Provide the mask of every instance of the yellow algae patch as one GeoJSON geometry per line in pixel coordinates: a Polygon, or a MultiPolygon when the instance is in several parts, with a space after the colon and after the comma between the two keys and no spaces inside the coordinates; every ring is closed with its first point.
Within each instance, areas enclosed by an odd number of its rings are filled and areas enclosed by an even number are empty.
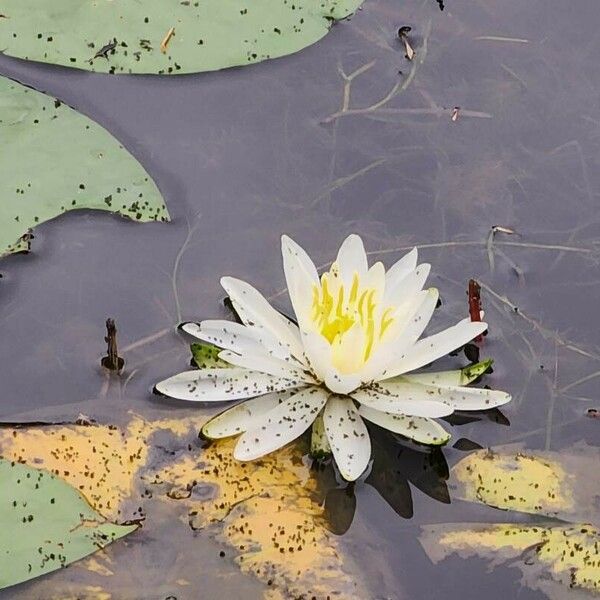
{"type": "Polygon", "coordinates": [[[547,531],[542,527],[525,527],[509,524],[500,524],[496,525],[489,525],[482,529],[461,529],[445,531],[437,542],[442,546],[446,546],[452,549],[465,548],[482,548],[498,550],[507,549],[521,551],[540,543],[542,536],[542,532],[547,531]]]}
{"type": "Polygon", "coordinates": [[[452,470],[455,481],[458,485],[457,496],[469,500],[475,500],[494,507],[553,516],[573,508],[573,497],[569,477],[559,462],[537,456],[519,453],[505,454],[484,450],[473,453],[458,463],[452,470]]]}
{"type": "Polygon", "coordinates": [[[39,428],[0,429],[0,456],[52,471],[82,492],[101,514],[116,521],[147,516],[138,541],[128,548],[120,546],[79,563],[65,575],[55,574],[52,585],[62,593],[60,597],[101,598],[121,597],[118,591],[140,589],[176,594],[184,584],[198,585],[202,556],[194,544],[206,545],[206,536],[229,545],[224,564],[216,553],[212,559],[225,566],[232,556],[242,572],[264,583],[273,598],[355,599],[370,596],[351,573],[354,566],[342,552],[335,536],[324,527],[323,510],[316,500],[315,482],[302,460],[303,450],[299,444],[289,446],[263,459],[247,463],[234,460],[232,452],[236,440],[222,440],[201,448],[196,437],[206,417],[148,421],[135,415],[122,427],[100,424],[47,426],[39,428]],[[160,579],[155,581],[148,575],[146,562],[157,564],[153,557],[159,548],[161,556],[169,549],[158,570],[151,571],[160,579]]]}
{"type": "Polygon", "coordinates": [[[564,597],[564,587],[596,592],[600,591],[600,530],[589,525],[564,525],[548,527],[535,525],[501,524],[490,525],[480,524],[445,524],[425,527],[421,542],[432,561],[437,562],[455,552],[464,557],[477,556],[489,559],[495,565],[508,562],[522,569],[524,583],[530,587],[543,589],[552,597],[564,597]],[[548,580],[561,585],[553,588],[545,584],[548,580]]]}
{"type": "Polygon", "coordinates": [[[329,598],[349,598],[366,597],[365,592],[350,574],[335,537],[324,528],[322,518],[323,508],[313,500],[314,484],[308,469],[301,461],[301,453],[297,445],[289,446],[274,454],[252,462],[238,462],[231,457],[235,440],[222,440],[207,447],[199,457],[185,456],[155,473],[146,483],[151,488],[161,486],[164,500],[185,504],[189,526],[193,529],[214,529],[218,538],[227,541],[236,551],[236,560],[243,571],[251,574],[271,586],[273,597],[329,598]]]}
{"type": "Polygon", "coordinates": [[[148,462],[149,436],[160,429],[168,429],[180,434],[187,432],[195,424],[189,420],[165,420],[148,422],[139,417],[134,417],[124,429],[111,425],[85,425],[48,426],[39,428],[0,429],[0,456],[8,460],[24,463],[33,467],[47,469],[66,481],[84,494],[93,507],[105,517],[114,520],[122,519],[122,503],[134,494],[135,473],[148,462]]]}
{"type": "Polygon", "coordinates": [[[121,431],[117,427],[102,425],[78,426],[64,426],[7,430],[0,431],[0,451],[3,458],[46,469],[63,479],[83,493],[95,509],[109,519],[119,519],[121,501],[133,494],[133,474],[146,461],[148,449],[145,440],[142,422],[134,420],[126,431],[121,431]]]}

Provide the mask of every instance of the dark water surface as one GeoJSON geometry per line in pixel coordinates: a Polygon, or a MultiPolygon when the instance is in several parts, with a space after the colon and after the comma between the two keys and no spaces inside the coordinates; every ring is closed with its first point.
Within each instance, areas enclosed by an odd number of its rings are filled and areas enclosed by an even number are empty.
{"type": "MultiPolygon", "coordinates": [[[[186,368],[189,360],[185,340],[174,328],[178,321],[226,316],[218,277],[228,274],[246,278],[287,310],[278,239],[284,231],[302,244],[320,265],[328,262],[347,233],[360,232],[372,257],[390,263],[413,245],[421,246],[421,257],[434,265],[430,282],[440,288],[443,304],[432,322],[436,330],[466,315],[466,285],[471,276],[482,282],[484,306],[490,329],[482,354],[496,359],[490,385],[512,392],[515,400],[503,410],[511,426],[484,419],[455,427],[454,438],[467,437],[485,446],[520,441],[530,448],[560,450],[582,440],[599,445],[600,421],[585,417],[588,408],[600,407],[596,392],[600,374],[600,320],[596,315],[600,290],[600,57],[599,8],[596,0],[448,1],[442,13],[432,1],[365,0],[364,8],[348,22],[338,23],[324,41],[296,55],[243,69],[171,78],[103,76],[0,58],[0,73],[58,97],[104,125],[138,158],[158,183],[174,220],[169,224],[137,225],[106,214],[72,213],[37,228],[32,253],[1,260],[0,289],[0,409],[6,421],[20,414],[73,417],[97,403],[120,401],[140,412],[166,406],[149,392],[156,381],[186,368]],[[105,350],[104,319],[115,317],[127,367],[121,386],[107,385],[98,360],[105,350]],[[395,36],[400,25],[410,25],[417,56],[410,64],[395,36]],[[340,115],[345,75],[373,61],[373,66],[351,80],[350,112],[340,115]],[[493,225],[513,228],[519,235],[495,234],[492,246],[487,240],[493,225]],[[382,103],[395,85],[402,89],[392,99],[382,103]],[[155,334],[151,341],[128,350],[128,346],[155,334]],[[456,121],[451,120],[452,107],[460,107],[456,121]]],[[[358,485],[354,521],[341,543],[361,568],[356,574],[376,599],[481,599],[543,599],[542,593],[521,587],[519,570],[502,567],[488,573],[484,561],[453,558],[433,567],[416,539],[422,523],[490,520],[490,509],[464,503],[443,504],[412,486],[412,520],[405,496],[392,507],[370,485],[358,485]]],[[[238,574],[235,567],[206,558],[206,598],[262,598],[263,584],[238,574]]],[[[465,454],[450,447],[443,452],[450,466],[465,454]]],[[[26,585],[1,597],[31,598],[26,585]]],[[[410,455],[402,469],[419,469],[417,457],[410,455]]],[[[465,364],[464,356],[448,360],[448,364],[465,364]]]]}

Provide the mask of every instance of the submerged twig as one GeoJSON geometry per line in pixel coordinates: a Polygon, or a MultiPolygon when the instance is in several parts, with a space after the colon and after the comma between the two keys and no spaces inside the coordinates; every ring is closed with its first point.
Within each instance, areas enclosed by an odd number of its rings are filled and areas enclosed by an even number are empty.
{"type": "Polygon", "coordinates": [[[373,169],[389,161],[387,158],[380,158],[351,174],[343,177],[340,177],[330,183],[326,190],[322,192],[314,199],[310,205],[312,207],[316,206],[320,201],[326,198],[334,191],[346,185],[355,179],[364,175],[373,169]]]}
{"type": "Polygon", "coordinates": [[[528,39],[521,38],[517,38],[501,36],[487,35],[489,36],[479,36],[475,37],[475,40],[480,41],[496,41],[501,42],[522,43],[529,43],[528,39]]]}
{"type": "Polygon", "coordinates": [[[132,350],[137,349],[147,344],[151,343],[160,339],[171,332],[173,330],[170,328],[165,328],[157,332],[144,337],[122,348],[122,352],[128,352],[132,350]]]}
{"type": "MultiPolygon", "coordinates": [[[[176,307],[176,314],[177,324],[181,323],[182,319],[181,309],[178,291],[177,278],[181,260],[198,226],[198,222],[191,227],[188,220],[188,232],[182,245],[175,258],[173,270],[171,276],[171,285],[176,307]]],[[[198,221],[201,216],[199,213],[195,218],[198,221]]]]}
{"type": "MultiPolygon", "coordinates": [[[[337,68],[344,79],[343,98],[341,109],[320,121],[324,124],[332,122],[343,116],[374,113],[380,109],[385,105],[393,98],[405,90],[411,83],[419,66],[423,64],[427,54],[428,42],[431,31],[431,21],[429,21],[425,28],[423,39],[423,43],[417,55],[417,60],[412,60],[412,66],[410,72],[404,80],[397,81],[386,95],[378,101],[367,107],[359,108],[350,108],[350,96],[352,81],[357,77],[372,67],[376,61],[372,61],[364,65],[349,75],[346,75],[341,68],[337,68]]],[[[412,52],[414,57],[414,51],[409,47],[412,52]]]]}

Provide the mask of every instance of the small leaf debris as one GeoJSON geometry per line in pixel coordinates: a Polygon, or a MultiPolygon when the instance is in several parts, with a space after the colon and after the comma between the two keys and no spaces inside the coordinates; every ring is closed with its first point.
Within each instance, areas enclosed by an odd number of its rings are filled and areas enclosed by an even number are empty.
{"type": "Polygon", "coordinates": [[[516,233],[516,231],[508,227],[498,225],[494,225],[491,229],[494,234],[497,233],[502,233],[512,235],[516,233]]]}
{"type": "Polygon", "coordinates": [[[160,45],[160,50],[164,55],[167,51],[168,46],[172,38],[175,34],[175,28],[171,27],[163,39],[160,45]]]}
{"type": "Polygon", "coordinates": [[[401,41],[404,45],[405,49],[405,57],[410,61],[412,61],[415,55],[415,52],[410,43],[408,39],[408,34],[413,29],[409,26],[401,26],[398,31],[398,36],[401,41]]]}
{"type": "Polygon", "coordinates": [[[451,120],[452,122],[456,122],[458,119],[460,111],[460,107],[459,106],[455,106],[452,110],[451,115],[451,120]]]}
{"type": "Polygon", "coordinates": [[[109,53],[113,51],[116,47],[118,42],[116,38],[112,38],[114,39],[99,49],[96,53],[92,59],[90,59],[90,64],[94,60],[98,58],[104,58],[109,61],[109,53]]]}

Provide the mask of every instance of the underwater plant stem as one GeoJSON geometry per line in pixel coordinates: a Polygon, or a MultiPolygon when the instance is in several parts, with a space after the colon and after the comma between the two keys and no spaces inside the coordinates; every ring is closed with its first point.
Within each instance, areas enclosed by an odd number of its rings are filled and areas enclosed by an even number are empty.
{"type": "MultiPolygon", "coordinates": [[[[409,87],[413,80],[419,67],[423,64],[426,58],[428,49],[428,42],[431,31],[431,19],[426,24],[423,36],[423,43],[416,55],[416,60],[412,61],[411,69],[405,79],[396,81],[386,95],[376,102],[369,106],[361,108],[350,108],[351,87],[354,79],[372,67],[376,61],[372,61],[364,65],[349,75],[346,75],[341,67],[337,67],[344,81],[342,105],[340,109],[322,120],[321,123],[326,124],[336,120],[341,117],[345,116],[374,113],[383,107],[391,100],[409,87]]],[[[427,110],[431,113],[431,108],[427,110]]]]}
{"type": "MultiPolygon", "coordinates": [[[[198,221],[191,227],[188,220],[188,231],[185,239],[175,258],[174,265],[171,277],[171,282],[172,290],[175,302],[177,324],[181,323],[182,319],[181,306],[178,291],[177,279],[181,261],[198,226],[198,221]]],[[[194,219],[197,221],[201,218],[201,214],[197,214],[194,219]]]]}

